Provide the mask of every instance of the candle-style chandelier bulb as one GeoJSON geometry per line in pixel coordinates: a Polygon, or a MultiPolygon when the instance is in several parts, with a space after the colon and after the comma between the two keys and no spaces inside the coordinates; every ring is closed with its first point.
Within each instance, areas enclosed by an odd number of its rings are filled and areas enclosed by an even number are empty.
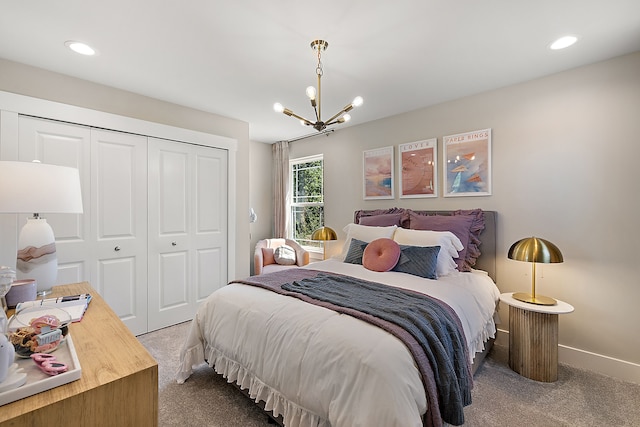
{"type": "Polygon", "coordinates": [[[310,86],[306,88],[306,94],[311,100],[315,100],[316,96],[316,89],[312,86],[310,86]]]}

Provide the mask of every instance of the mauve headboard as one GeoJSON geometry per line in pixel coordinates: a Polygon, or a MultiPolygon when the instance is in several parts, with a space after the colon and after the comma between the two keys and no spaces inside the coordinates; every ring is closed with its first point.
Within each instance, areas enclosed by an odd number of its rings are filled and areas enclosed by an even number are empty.
{"type": "MultiPolygon", "coordinates": [[[[486,271],[493,280],[496,281],[496,226],[497,212],[493,211],[483,211],[484,217],[485,227],[480,236],[481,243],[480,247],[481,255],[477,260],[474,268],[486,271]]],[[[354,216],[354,223],[358,224],[361,216],[366,216],[379,215],[393,213],[400,213],[406,211],[406,209],[400,208],[392,208],[388,209],[368,210],[356,210],[354,216]]],[[[424,215],[452,215],[453,211],[427,211],[413,210],[417,213],[424,215]]]]}

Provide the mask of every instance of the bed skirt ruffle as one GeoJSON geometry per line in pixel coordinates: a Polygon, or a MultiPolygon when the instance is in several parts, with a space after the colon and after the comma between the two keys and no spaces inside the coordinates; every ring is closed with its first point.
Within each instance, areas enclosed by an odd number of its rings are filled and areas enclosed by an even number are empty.
{"type": "Polygon", "coordinates": [[[202,354],[205,353],[207,364],[230,383],[236,383],[242,390],[247,390],[250,397],[256,402],[264,402],[266,411],[272,411],[274,416],[282,416],[285,426],[310,427],[331,427],[328,421],[291,402],[280,393],[264,383],[251,372],[243,367],[238,362],[227,357],[215,348],[207,345],[203,353],[202,345],[200,344],[186,350],[180,362],[180,368],[176,376],[178,383],[183,383],[191,375],[193,367],[203,364],[202,354]]]}
{"type": "Polygon", "coordinates": [[[475,339],[471,340],[469,344],[469,357],[471,358],[470,362],[473,363],[476,353],[481,353],[485,350],[485,345],[488,340],[496,337],[496,327],[493,319],[489,319],[485,324],[480,334],[475,337],[475,339]]]}

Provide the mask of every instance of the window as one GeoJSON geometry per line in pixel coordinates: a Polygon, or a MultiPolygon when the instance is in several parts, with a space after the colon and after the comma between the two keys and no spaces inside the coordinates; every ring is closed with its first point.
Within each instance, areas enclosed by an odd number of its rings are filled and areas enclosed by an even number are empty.
{"type": "Polygon", "coordinates": [[[291,197],[290,202],[291,216],[290,220],[291,228],[289,233],[291,237],[303,246],[321,248],[321,242],[311,241],[311,236],[314,230],[324,225],[323,166],[323,155],[290,160],[291,197]]]}

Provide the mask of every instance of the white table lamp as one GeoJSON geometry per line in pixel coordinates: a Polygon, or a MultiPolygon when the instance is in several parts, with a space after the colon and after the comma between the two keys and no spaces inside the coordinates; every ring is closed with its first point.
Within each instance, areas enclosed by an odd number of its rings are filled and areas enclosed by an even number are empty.
{"type": "Polygon", "coordinates": [[[33,213],[19,234],[16,269],[17,279],[36,279],[38,295],[47,295],[57,279],[57,258],[54,232],[41,213],[83,213],[82,200],[79,173],[75,168],[32,162],[0,161],[0,213],[33,213]]]}

